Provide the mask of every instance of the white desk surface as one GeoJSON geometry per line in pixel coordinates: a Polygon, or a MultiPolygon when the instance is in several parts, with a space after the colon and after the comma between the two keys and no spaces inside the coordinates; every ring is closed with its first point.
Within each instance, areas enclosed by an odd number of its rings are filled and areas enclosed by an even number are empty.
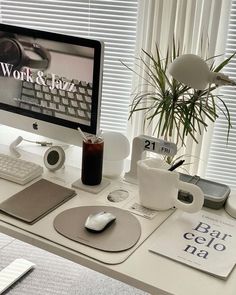
{"type": "MultiPolygon", "coordinates": [[[[5,218],[3,214],[0,214],[0,231],[21,240],[66,258],[104,274],[153,294],[157,294],[197,295],[201,294],[214,295],[236,295],[236,269],[230,274],[229,278],[225,281],[179,263],[155,254],[149,252],[150,245],[155,241],[155,232],[148,238],[123,262],[119,264],[111,265],[103,263],[65,247],[59,244],[24,230],[20,221],[14,221],[14,225],[7,223],[9,217],[5,218]]],[[[74,163],[79,165],[80,161],[70,161],[68,157],[65,169],[54,173],[45,171],[43,177],[62,185],[70,187],[71,183],[79,177],[80,173],[79,169],[67,164],[74,163]]],[[[22,158],[42,164],[42,156],[46,149],[28,143],[20,145],[20,150],[22,154],[22,158]]],[[[0,202],[23,188],[22,186],[0,179],[0,202]]],[[[93,195],[77,190],[79,197],[78,205],[90,203],[92,197],[94,201],[93,206],[97,201],[100,205],[107,197],[100,193],[99,196],[93,195]]],[[[7,144],[16,137],[16,134],[10,132],[4,128],[0,128],[0,133],[1,143],[7,144]]],[[[8,153],[8,149],[6,145],[0,145],[0,152],[8,153]]],[[[222,210],[218,210],[214,213],[228,215],[222,210]]],[[[66,153],[74,156],[75,152],[68,150],[66,153]]],[[[120,183],[116,181],[112,181],[111,187],[120,183]]],[[[46,216],[49,220],[52,213],[46,216]]],[[[68,203],[77,200],[73,198],[68,203]]],[[[60,212],[60,207],[56,209],[60,212]]],[[[49,231],[46,227],[44,231],[49,231]]],[[[76,150],[77,157],[78,150],[76,150]]]]}

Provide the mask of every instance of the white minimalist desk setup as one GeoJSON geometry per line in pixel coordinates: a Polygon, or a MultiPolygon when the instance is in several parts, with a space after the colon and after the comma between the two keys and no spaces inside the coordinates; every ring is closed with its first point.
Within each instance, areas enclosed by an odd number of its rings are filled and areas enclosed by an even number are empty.
{"type": "MultiPolygon", "coordinates": [[[[110,185],[98,194],[93,194],[80,190],[76,190],[77,195],[44,217],[33,225],[29,225],[14,218],[1,213],[0,216],[0,231],[6,234],[66,258],[97,271],[153,294],[235,294],[236,270],[233,270],[228,279],[225,281],[161,256],[154,254],[149,251],[150,246],[155,242],[156,234],[155,230],[173,211],[168,211],[158,212],[153,219],[148,219],[135,214],[139,221],[141,226],[141,236],[137,244],[130,249],[119,253],[111,253],[98,250],[92,248],[68,239],[59,234],[53,227],[53,221],[56,216],[67,209],[76,207],[92,205],[93,206],[117,206],[118,208],[129,209],[131,205],[137,201],[137,186],[121,180],[112,180],[110,185]],[[118,203],[112,203],[107,199],[108,193],[118,188],[123,189],[129,192],[129,198],[118,203]]],[[[60,185],[71,188],[71,184],[80,176],[80,169],[66,163],[65,168],[59,170],[55,172],[50,172],[44,169],[43,178],[47,179],[60,185]]],[[[45,149],[28,143],[19,148],[23,158],[42,165],[42,155],[45,149]]],[[[0,203],[25,187],[2,179],[0,179],[0,203]]],[[[8,141],[12,139],[8,129],[0,127],[1,137],[1,141],[0,152],[8,153],[8,141]]],[[[223,210],[213,210],[215,214],[224,215],[228,215],[223,210]]],[[[69,155],[70,151],[73,158],[75,153],[69,148],[67,151],[68,163],[70,163],[69,155]]],[[[77,165],[80,161],[80,155],[78,155],[78,160],[72,161],[77,165]]]]}
{"type": "MultiPolygon", "coordinates": [[[[151,294],[197,295],[202,294],[213,295],[235,295],[236,289],[236,271],[235,269],[225,281],[203,272],[149,251],[158,236],[157,228],[177,212],[171,209],[149,213],[149,218],[143,216],[138,209],[138,185],[120,179],[109,179],[110,183],[99,192],[95,194],[79,188],[74,188],[76,195],[51,211],[33,224],[26,223],[10,215],[0,212],[0,231],[8,235],[68,259],[111,277],[141,289],[151,294]],[[54,224],[64,212],[72,212],[76,208],[80,211],[89,207],[108,207],[125,216],[131,216],[138,228],[138,239],[134,244],[121,251],[105,251],[88,245],[88,240],[78,235],[79,242],[74,239],[70,239],[58,232],[58,224],[54,224]],[[124,190],[129,197],[119,202],[113,202],[107,196],[117,190],[124,190]]],[[[0,153],[9,154],[9,147],[12,142],[18,143],[17,136],[24,136],[22,129],[34,133],[33,142],[39,134],[77,147],[69,146],[66,150],[66,158],[65,167],[52,172],[45,168],[41,178],[52,183],[71,189],[73,183],[81,177],[81,155],[82,137],[77,134],[79,130],[98,139],[101,108],[104,44],[97,40],[83,38],[0,24],[1,34],[4,38],[0,52],[1,69],[0,114],[0,128],[0,153]],[[14,131],[6,126],[10,126],[19,129],[14,131]]],[[[18,149],[22,159],[44,166],[43,156],[48,149],[25,141],[18,149]]],[[[0,204],[38,182],[38,178],[24,185],[17,184],[0,178],[0,204]]],[[[130,225],[127,221],[120,232],[123,239],[126,232],[129,239],[130,225]]],[[[214,210],[215,214],[227,216],[224,209],[214,210]]],[[[136,168],[131,163],[130,176],[132,178],[136,172],[136,168]]],[[[78,222],[71,222],[71,228],[78,227],[78,222]]],[[[156,149],[158,145],[152,144],[152,150],[156,149]]],[[[98,166],[92,161],[94,171],[98,166]]],[[[103,234],[96,233],[98,238],[103,234]]],[[[120,148],[120,142],[116,145],[120,148]]],[[[231,83],[230,79],[225,82],[231,83]]],[[[176,197],[178,192],[176,187],[176,197]]],[[[109,232],[110,227],[105,232],[109,232]]]]}

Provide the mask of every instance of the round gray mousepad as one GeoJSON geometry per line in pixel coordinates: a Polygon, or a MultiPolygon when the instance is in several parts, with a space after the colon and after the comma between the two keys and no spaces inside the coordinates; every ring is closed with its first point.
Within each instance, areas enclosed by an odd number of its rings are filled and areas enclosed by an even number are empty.
{"type": "Polygon", "coordinates": [[[140,237],[141,233],[141,227],[138,219],[129,212],[121,209],[109,206],[84,206],[80,207],[77,207],[66,210],[55,217],[54,222],[54,226],[57,232],[70,239],[94,248],[105,251],[116,252],[127,250],[136,244],[140,237]],[[102,211],[109,212],[116,216],[116,220],[103,231],[98,233],[88,231],[84,226],[87,217],[91,214],[97,213],[102,211]]]}

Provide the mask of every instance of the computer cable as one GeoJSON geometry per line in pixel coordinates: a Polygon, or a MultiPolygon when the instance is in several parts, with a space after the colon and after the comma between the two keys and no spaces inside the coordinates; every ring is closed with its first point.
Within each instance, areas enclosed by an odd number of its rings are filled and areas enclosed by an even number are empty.
{"type": "Polygon", "coordinates": [[[16,147],[23,141],[29,142],[32,143],[38,144],[42,146],[52,146],[53,144],[52,142],[42,141],[34,141],[26,139],[25,140],[22,136],[19,136],[10,144],[9,148],[10,152],[15,156],[19,158],[21,156],[19,152],[17,151],[16,147]]]}

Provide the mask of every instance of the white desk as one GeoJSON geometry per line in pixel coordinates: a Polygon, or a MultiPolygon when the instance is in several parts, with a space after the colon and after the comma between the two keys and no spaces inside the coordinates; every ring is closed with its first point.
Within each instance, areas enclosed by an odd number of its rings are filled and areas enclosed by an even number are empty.
{"type": "MultiPolygon", "coordinates": [[[[61,245],[56,241],[51,241],[44,237],[50,234],[54,235],[52,225],[46,222],[51,222],[55,215],[69,207],[79,206],[89,204],[103,204],[108,205],[106,198],[107,194],[107,190],[99,195],[92,195],[78,190],[78,196],[72,199],[42,219],[41,223],[39,222],[31,226],[30,232],[26,230],[25,226],[22,222],[12,219],[9,225],[9,217],[0,213],[0,231],[4,233],[66,258],[97,271],[146,291],[152,294],[162,294],[195,295],[203,294],[212,295],[236,295],[236,270],[233,271],[227,281],[222,280],[171,260],[149,252],[148,250],[155,238],[155,232],[148,238],[122,263],[113,265],[102,263],[85,255],[61,245]],[[39,226],[43,226],[45,235],[40,236],[37,234],[39,226]]],[[[67,166],[64,170],[59,171],[55,173],[49,173],[45,170],[44,177],[59,184],[69,187],[72,182],[78,178],[80,174],[79,170],[71,166],[67,166]]],[[[23,188],[22,187],[4,180],[0,180],[0,202],[23,188]]],[[[42,156],[30,154],[23,152],[23,159],[27,156],[29,160],[42,164],[42,156]]],[[[149,225],[156,221],[142,220],[144,230],[149,228],[149,225]]],[[[0,146],[0,152],[7,152],[6,146],[0,146]]],[[[110,189],[119,185],[115,180],[111,185],[110,189]]],[[[223,210],[215,212],[218,214],[226,214],[223,210]]],[[[131,185],[131,190],[135,192],[135,187],[131,185]]],[[[23,147],[27,151],[27,145],[23,147]]],[[[1,135],[0,129],[0,138],[4,138],[1,135]]],[[[125,207],[125,204],[118,206],[125,207]]]]}

